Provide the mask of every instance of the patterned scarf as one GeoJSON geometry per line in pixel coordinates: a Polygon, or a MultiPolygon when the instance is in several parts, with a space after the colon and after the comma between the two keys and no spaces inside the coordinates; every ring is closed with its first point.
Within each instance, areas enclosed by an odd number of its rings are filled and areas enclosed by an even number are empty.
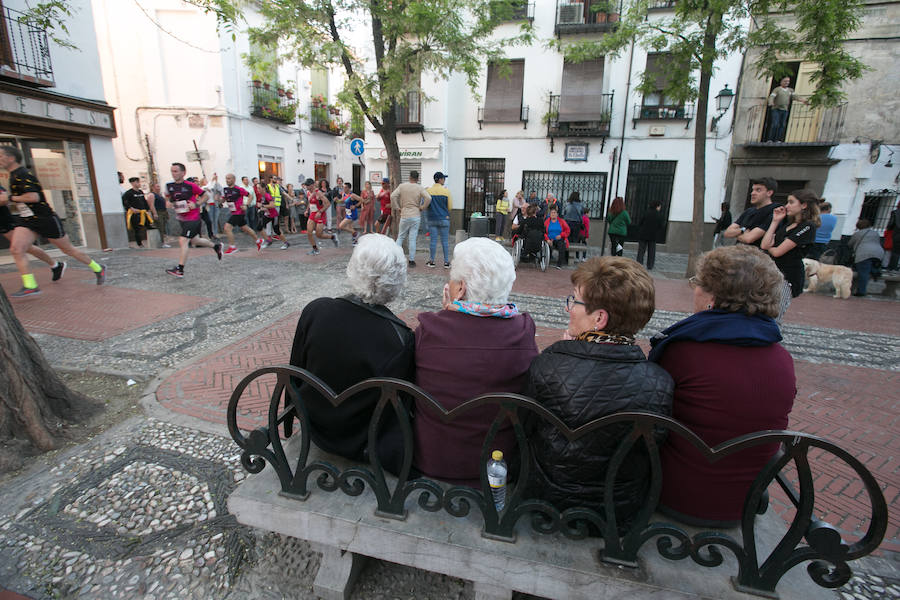
{"type": "Polygon", "coordinates": [[[475,302],[469,302],[461,300],[452,301],[447,309],[475,316],[484,317],[512,318],[520,314],[516,307],[513,303],[498,305],[486,304],[475,302]]]}
{"type": "Polygon", "coordinates": [[[602,331],[587,331],[578,335],[575,339],[581,341],[585,341],[595,343],[609,344],[626,345],[633,345],[635,342],[635,337],[623,335],[608,334],[602,331]]]}

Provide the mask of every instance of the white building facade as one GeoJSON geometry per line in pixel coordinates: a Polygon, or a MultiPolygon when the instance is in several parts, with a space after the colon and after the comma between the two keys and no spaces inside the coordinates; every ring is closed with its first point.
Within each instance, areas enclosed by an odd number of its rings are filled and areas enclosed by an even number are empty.
{"type": "MultiPolygon", "coordinates": [[[[344,81],[335,73],[317,72],[291,64],[279,65],[270,76],[256,80],[242,57],[252,52],[245,32],[217,32],[215,17],[182,0],[156,0],[137,3],[108,0],[93,0],[104,85],[111,103],[115,105],[119,137],[114,141],[116,162],[124,177],[140,176],[144,187],[151,181],[169,182],[171,162],[185,163],[189,176],[212,178],[215,173],[223,186],[226,173],[234,173],[238,179],[277,175],[295,187],[306,178],[326,178],[333,187],[337,175],[349,180],[362,177],[360,165],[353,169],[347,136],[343,135],[344,114],[328,114],[324,120],[312,106],[312,95],[320,95],[332,106],[344,81]]],[[[250,25],[256,25],[260,18],[248,3],[246,18],[250,25]]]]}
{"type": "MultiPolygon", "coordinates": [[[[652,201],[659,200],[669,225],[657,240],[665,245],[664,250],[682,252],[688,249],[693,196],[694,105],[668,103],[661,94],[642,95],[634,89],[644,69],[660,69],[661,59],[637,45],[624,51],[619,58],[607,57],[575,65],[566,64],[561,53],[546,49],[544,40],[559,36],[564,42],[568,39],[597,38],[615,26],[619,13],[596,13],[589,2],[568,2],[563,0],[531,3],[520,16],[531,19],[538,39],[532,46],[508,48],[505,57],[511,62],[505,75],[493,63],[485,64],[477,102],[459,73],[446,80],[423,74],[420,85],[427,100],[417,108],[397,107],[409,120],[398,139],[401,150],[401,180],[411,168],[421,171],[423,185],[430,186],[435,170],[449,174],[446,184],[453,196],[453,228],[466,227],[473,212],[492,215],[497,197],[505,189],[511,199],[518,190],[543,198],[548,192],[563,200],[577,190],[592,219],[591,243],[599,244],[603,235],[602,219],[611,199],[622,195],[634,223],[628,235],[633,240],[637,223],[652,201]]],[[[727,113],[707,139],[706,217],[710,227],[723,199],[731,130],[731,113],[727,113]]],[[[741,56],[733,56],[717,64],[711,85],[713,96],[727,84],[734,90],[740,72],[741,56]]],[[[365,162],[371,178],[377,181],[388,170],[380,138],[370,136],[365,162]]],[[[520,23],[513,21],[500,27],[497,35],[511,35],[520,23]]],[[[718,116],[715,97],[710,98],[709,116],[718,116]]],[[[651,18],[671,10],[664,5],[652,11],[651,18]]]]}
{"type": "MultiPolygon", "coordinates": [[[[0,144],[17,146],[23,153],[25,166],[34,172],[41,182],[48,200],[62,221],[66,232],[74,245],[100,249],[115,243],[118,232],[104,228],[104,214],[121,211],[112,139],[116,134],[112,107],[107,104],[100,74],[96,68],[98,54],[91,7],[89,0],[73,0],[73,16],[66,21],[69,29],[68,39],[77,49],[62,47],[52,42],[47,33],[27,24],[24,19],[28,4],[23,0],[9,0],[2,3],[2,28],[3,42],[0,46],[0,144]]],[[[0,258],[8,256],[8,242],[0,235],[0,258]]],[[[7,188],[9,174],[0,171],[0,184],[7,188]]]]}

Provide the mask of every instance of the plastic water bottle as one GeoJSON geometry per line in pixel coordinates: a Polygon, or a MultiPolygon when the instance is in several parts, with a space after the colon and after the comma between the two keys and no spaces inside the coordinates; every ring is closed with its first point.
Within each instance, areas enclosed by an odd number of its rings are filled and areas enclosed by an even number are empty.
{"type": "Polygon", "coordinates": [[[505,506],[506,486],[508,469],[501,450],[494,450],[487,465],[487,475],[493,498],[497,512],[502,511],[505,506]]]}

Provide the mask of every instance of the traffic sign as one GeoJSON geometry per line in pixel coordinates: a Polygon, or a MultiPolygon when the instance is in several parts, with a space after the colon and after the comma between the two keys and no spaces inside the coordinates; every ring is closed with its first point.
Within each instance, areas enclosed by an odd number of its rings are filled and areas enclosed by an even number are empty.
{"type": "Polygon", "coordinates": [[[354,138],[350,143],[351,153],[355,156],[360,156],[363,154],[365,149],[364,142],[361,138],[354,138]]]}

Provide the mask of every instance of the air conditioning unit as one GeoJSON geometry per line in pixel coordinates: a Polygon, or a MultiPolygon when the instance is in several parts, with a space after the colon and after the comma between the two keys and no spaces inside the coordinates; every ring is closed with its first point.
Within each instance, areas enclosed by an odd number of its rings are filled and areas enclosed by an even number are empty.
{"type": "Polygon", "coordinates": [[[558,6],[557,23],[561,25],[584,24],[584,2],[573,2],[575,3],[562,4],[558,6]]]}

